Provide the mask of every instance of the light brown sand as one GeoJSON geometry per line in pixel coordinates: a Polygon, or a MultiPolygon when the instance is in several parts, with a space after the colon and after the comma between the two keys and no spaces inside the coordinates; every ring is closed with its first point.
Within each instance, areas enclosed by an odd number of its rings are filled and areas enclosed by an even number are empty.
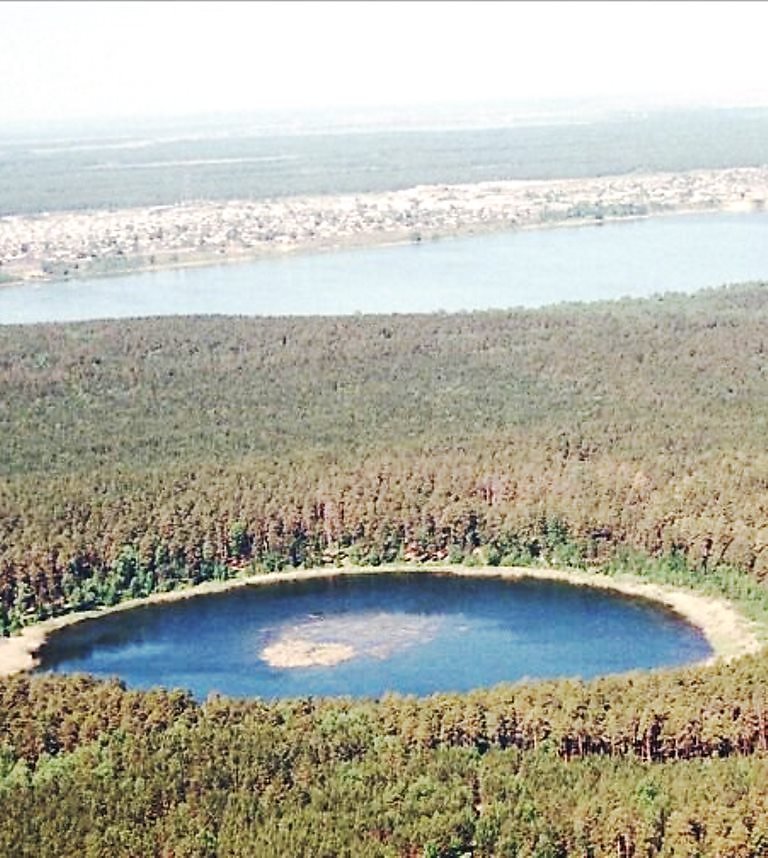
{"type": "Polygon", "coordinates": [[[332,666],[355,657],[355,649],[350,645],[339,643],[321,643],[299,639],[285,639],[277,642],[265,648],[261,654],[263,659],[271,666],[281,668],[291,668],[315,666],[332,666]]]}

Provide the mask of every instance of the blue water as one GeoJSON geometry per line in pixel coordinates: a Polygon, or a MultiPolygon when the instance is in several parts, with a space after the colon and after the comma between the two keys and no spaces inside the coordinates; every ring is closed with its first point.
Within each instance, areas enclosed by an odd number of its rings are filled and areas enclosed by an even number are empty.
{"type": "Polygon", "coordinates": [[[423,695],[438,691],[462,691],[525,678],[596,675],[681,664],[705,658],[712,653],[702,634],[673,613],[647,601],[552,582],[528,580],[475,579],[420,573],[350,576],[249,588],[162,605],[152,605],[72,626],[54,635],[43,649],[40,670],[60,672],[83,671],[101,676],[118,676],[133,688],[160,686],[190,689],[200,700],[213,691],[235,696],[285,697],[309,695],[377,696],[389,691],[423,695]],[[269,646],[297,641],[340,644],[352,650],[351,658],[333,666],[282,667],[268,664],[269,646]]]}
{"type": "Polygon", "coordinates": [[[315,315],[427,312],[539,306],[560,302],[639,297],[667,291],[691,292],[712,285],[768,279],[768,213],[673,216],[595,226],[520,231],[415,244],[302,255],[239,264],[36,285],[0,288],[0,324],[182,314],[315,315]]]}

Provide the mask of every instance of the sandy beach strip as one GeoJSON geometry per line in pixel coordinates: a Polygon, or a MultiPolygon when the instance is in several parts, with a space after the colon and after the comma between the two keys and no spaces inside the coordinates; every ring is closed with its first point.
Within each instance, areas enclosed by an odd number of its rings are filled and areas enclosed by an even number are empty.
{"type": "Polygon", "coordinates": [[[531,579],[557,581],[572,585],[591,587],[649,600],[664,605],[701,630],[715,653],[707,662],[719,660],[730,661],[741,656],[758,652],[763,646],[760,626],[743,615],[734,604],[725,599],[654,583],[630,576],[613,576],[576,570],[528,567],[468,567],[445,564],[394,564],[375,567],[357,567],[351,566],[296,570],[211,582],[122,602],[114,606],[67,614],[26,627],[16,636],[0,639],[0,677],[34,669],[38,663],[38,653],[50,635],[69,625],[148,605],[167,603],[250,586],[259,586],[349,575],[416,572],[457,575],[476,578],[531,579]]]}

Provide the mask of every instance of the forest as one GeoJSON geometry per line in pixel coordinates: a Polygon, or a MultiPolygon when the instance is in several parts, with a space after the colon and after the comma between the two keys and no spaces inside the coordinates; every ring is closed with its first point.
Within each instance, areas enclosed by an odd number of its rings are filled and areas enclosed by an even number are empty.
{"type": "MultiPolygon", "coordinates": [[[[768,454],[766,450],[768,290],[762,283],[635,300],[459,314],[273,318],[197,317],[0,327],[0,628],[5,635],[46,617],[219,578],[321,565],[391,563],[540,564],[639,574],[730,596],[755,617],[768,617],[768,454]]],[[[604,678],[514,685],[419,700],[390,694],[379,700],[195,701],[183,690],[140,692],[85,677],[18,676],[0,680],[0,855],[560,856],[767,855],[768,674],[760,654],[733,663],[604,678]]]]}
{"type": "Polygon", "coordinates": [[[105,135],[103,129],[81,123],[46,123],[37,129],[2,127],[4,149],[0,150],[0,217],[49,211],[101,209],[165,205],[202,200],[262,199],[310,195],[361,193],[407,188],[422,184],[449,184],[510,179],[555,179],[764,165],[768,112],[764,107],[702,108],[640,112],[621,111],[586,122],[563,123],[555,117],[549,122],[478,127],[420,127],[373,125],[359,133],[349,133],[348,117],[327,117],[318,126],[296,130],[294,116],[275,117],[275,124],[261,127],[257,117],[226,118],[222,115],[181,122],[168,118],[140,121],[135,117],[105,135]]]}

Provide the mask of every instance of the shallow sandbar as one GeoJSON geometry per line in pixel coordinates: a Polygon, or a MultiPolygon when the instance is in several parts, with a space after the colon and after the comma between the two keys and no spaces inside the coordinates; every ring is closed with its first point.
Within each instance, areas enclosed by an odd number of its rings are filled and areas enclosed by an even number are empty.
{"type": "Polygon", "coordinates": [[[352,646],[340,643],[326,643],[297,639],[284,639],[267,646],[261,653],[262,658],[272,667],[283,668],[294,668],[318,666],[333,666],[353,658],[356,653],[352,646]]]}

